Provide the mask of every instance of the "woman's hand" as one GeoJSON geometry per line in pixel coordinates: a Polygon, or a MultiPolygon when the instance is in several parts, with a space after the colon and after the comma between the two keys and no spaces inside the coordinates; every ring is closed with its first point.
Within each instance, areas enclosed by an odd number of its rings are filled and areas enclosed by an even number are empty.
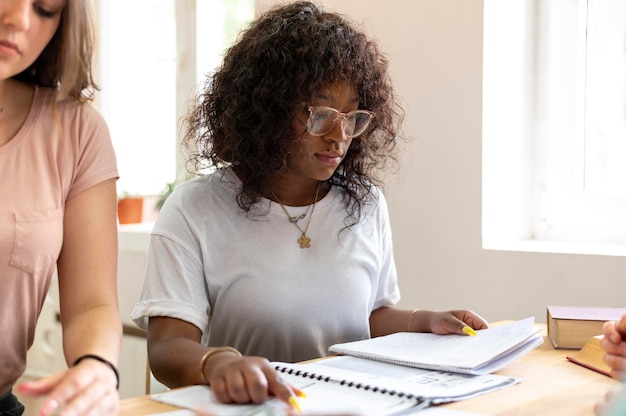
{"type": "Polygon", "coordinates": [[[611,376],[616,379],[623,380],[626,378],[626,314],[618,321],[612,321],[606,322],[603,326],[603,332],[604,336],[599,345],[607,352],[604,359],[611,369],[611,376]]]}
{"type": "Polygon", "coordinates": [[[47,395],[39,412],[41,416],[60,414],[64,416],[82,416],[86,415],[95,416],[117,415],[119,411],[119,397],[117,389],[117,379],[112,369],[105,364],[93,359],[85,359],[75,366],[69,369],[35,381],[30,381],[19,384],[16,388],[18,392],[26,396],[35,397],[47,395]]]}
{"type": "Polygon", "coordinates": [[[464,328],[468,327],[474,330],[487,329],[488,325],[487,321],[472,311],[464,310],[452,310],[454,311],[438,312],[431,312],[428,321],[428,327],[430,328],[430,332],[437,334],[453,334],[468,335],[469,330],[464,328]]]}
{"type": "Polygon", "coordinates": [[[621,386],[608,389],[601,400],[594,404],[594,411],[595,415],[600,416],[606,415],[612,409],[617,405],[622,395],[626,393],[622,386],[621,386]]]}
{"type": "Polygon", "coordinates": [[[372,337],[387,335],[392,333],[404,331],[409,332],[431,332],[437,334],[455,334],[468,335],[474,330],[484,329],[488,328],[488,324],[483,318],[471,311],[465,310],[458,310],[439,312],[419,309],[409,310],[390,307],[380,307],[372,312],[370,316],[370,328],[372,337]]]}
{"type": "Polygon", "coordinates": [[[298,408],[296,397],[302,393],[284,381],[272,366],[268,360],[262,357],[250,356],[238,356],[231,353],[221,352],[209,357],[206,363],[205,374],[207,379],[216,398],[223,403],[263,403],[270,396],[274,396],[285,402],[291,407],[298,408]]]}

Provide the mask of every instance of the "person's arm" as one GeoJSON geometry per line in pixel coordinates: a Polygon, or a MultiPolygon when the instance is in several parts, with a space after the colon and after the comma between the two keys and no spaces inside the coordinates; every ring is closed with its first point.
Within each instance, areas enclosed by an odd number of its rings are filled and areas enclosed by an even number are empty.
{"type": "Polygon", "coordinates": [[[30,395],[48,395],[42,406],[41,415],[47,415],[65,406],[73,408],[77,414],[86,414],[89,408],[100,408],[102,414],[116,414],[119,407],[119,396],[117,392],[117,378],[112,366],[117,369],[121,347],[122,329],[117,300],[117,244],[116,193],[115,178],[93,186],[68,200],[65,206],[63,247],[57,263],[61,322],[63,330],[63,347],[69,370],[32,382],[22,384],[18,391],[30,395]],[[88,354],[94,355],[111,364],[92,358],[82,359],[78,365],[72,365],[80,358],[88,354]]]}
{"type": "MultiPolygon", "coordinates": [[[[201,330],[194,325],[188,322],[178,319],[166,317],[149,317],[147,341],[150,368],[155,378],[168,387],[173,388],[189,385],[206,384],[201,375],[200,365],[202,356],[206,351],[206,347],[201,344],[201,330]]],[[[222,358],[226,359],[226,354],[222,358]]]]}
{"type": "Polygon", "coordinates": [[[430,332],[438,334],[465,334],[462,329],[467,326],[475,330],[485,329],[489,326],[486,321],[478,315],[471,311],[463,310],[457,310],[442,312],[437,312],[426,310],[405,310],[392,307],[382,307],[373,311],[370,316],[370,329],[372,338],[397,332],[430,332]]]}
{"type": "Polygon", "coordinates": [[[150,317],[148,327],[148,355],[152,373],[161,382],[171,388],[197,384],[210,384],[213,393],[219,401],[226,403],[263,403],[271,394],[294,406],[298,405],[294,402],[297,391],[283,381],[267,359],[261,357],[243,356],[237,351],[227,346],[208,348],[201,344],[201,331],[195,325],[178,319],[166,317],[150,317]]]}
{"type": "Polygon", "coordinates": [[[95,186],[79,194],[67,201],[65,213],[64,236],[64,244],[58,263],[59,295],[61,320],[63,327],[63,343],[66,360],[70,366],[77,358],[85,354],[94,354],[117,364],[119,360],[122,332],[122,326],[118,308],[117,281],[118,236],[117,228],[116,209],[117,198],[115,180],[112,179],[95,186]]]}

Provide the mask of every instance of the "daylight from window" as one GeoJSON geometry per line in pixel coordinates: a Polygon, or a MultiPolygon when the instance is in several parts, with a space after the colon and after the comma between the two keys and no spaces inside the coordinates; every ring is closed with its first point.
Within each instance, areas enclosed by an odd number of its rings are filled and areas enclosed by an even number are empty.
{"type": "Polygon", "coordinates": [[[587,32],[587,60],[585,84],[586,90],[584,152],[584,187],[588,192],[626,195],[626,2],[622,0],[590,0],[588,5],[587,32]]]}
{"type": "Polygon", "coordinates": [[[506,1],[485,0],[483,82],[483,245],[486,249],[541,251],[592,254],[626,255],[626,117],[626,2],[619,0],[506,1]]]}
{"type": "Polygon", "coordinates": [[[120,176],[117,185],[119,195],[158,195],[167,183],[177,180],[177,173],[183,169],[178,142],[181,131],[179,103],[182,89],[186,100],[191,101],[197,88],[204,80],[206,75],[220,63],[223,51],[233,40],[243,26],[252,19],[254,12],[254,0],[109,0],[100,2],[100,57],[98,78],[101,89],[96,104],[108,123],[117,157],[120,176]],[[185,33],[187,22],[192,22],[196,32],[189,34],[185,33]],[[186,36],[181,42],[181,31],[186,36]],[[189,68],[189,62],[196,64],[189,68]]]}

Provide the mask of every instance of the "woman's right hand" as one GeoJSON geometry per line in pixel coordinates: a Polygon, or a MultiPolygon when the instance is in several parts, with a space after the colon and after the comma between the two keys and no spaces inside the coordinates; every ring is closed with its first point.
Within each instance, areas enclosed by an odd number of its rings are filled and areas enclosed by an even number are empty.
{"type": "Polygon", "coordinates": [[[275,396],[292,407],[297,406],[296,398],[299,391],[286,383],[266,358],[253,356],[242,356],[226,351],[222,351],[212,355],[207,359],[204,369],[206,377],[216,398],[223,403],[263,403],[271,396],[275,396]]]}
{"type": "Polygon", "coordinates": [[[296,398],[301,392],[290,385],[283,379],[266,358],[255,356],[242,356],[236,349],[226,346],[209,349],[200,344],[202,335],[197,326],[183,320],[167,317],[150,317],[148,327],[148,354],[152,373],[162,383],[171,388],[197,384],[209,384],[216,399],[223,403],[262,403],[271,397],[275,397],[288,404],[288,408],[299,410],[296,398]]]}

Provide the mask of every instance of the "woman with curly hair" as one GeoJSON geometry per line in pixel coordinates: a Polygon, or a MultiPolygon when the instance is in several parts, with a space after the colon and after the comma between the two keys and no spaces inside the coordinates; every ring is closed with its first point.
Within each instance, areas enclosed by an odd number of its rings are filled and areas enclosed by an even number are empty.
{"type": "Polygon", "coordinates": [[[374,42],[340,15],[326,12],[309,2],[298,2],[273,8],[250,25],[228,51],[220,68],[208,80],[195,108],[188,117],[186,142],[195,171],[212,171],[178,187],[164,205],[154,229],[142,295],[132,314],[137,324],[148,330],[149,362],[155,377],[170,387],[208,383],[220,402],[263,402],[270,394],[292,402],[295,391],[281,381],[269,361],[295,362],[326,356],[331,344],[364,339],[400,331],[418,331],[448,334],[486,328],[486,321],[468,310],[441,312],[395,309],[399,296],[387,207],[375,173],[393,159],[401,117],[388,72],[388,63],[374,42]]]}

